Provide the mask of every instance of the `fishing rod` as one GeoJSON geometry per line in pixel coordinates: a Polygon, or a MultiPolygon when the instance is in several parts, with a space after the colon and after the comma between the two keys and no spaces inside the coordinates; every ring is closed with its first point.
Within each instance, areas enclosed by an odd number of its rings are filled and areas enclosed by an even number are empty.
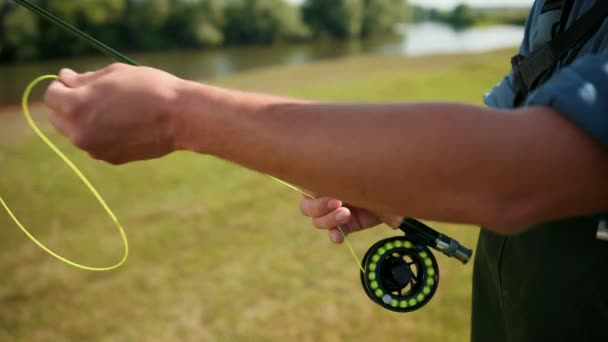
{"type": "MultiPolygon", "coordinates": [[[[399,312],[409,312],[417,310],[426,305],[433,297],[438,287],[439,281],[439,270],[437,262],[430,248],[434,249],[465,264],[472,258],[472,251],[461,244],[455,239],[440,233],[423,223],[412,218],[405,218],[398,227],[405,235],[381,240],[369,248],[360,264],[360,275],[361,283],[368,297],[375,303],[389,310],[399,312]]],[[[58,17],[28,0],[14,0],[15,2],[82,39],[101,52],[121,62],[139,67],[138,63],[58,17]]],[[[277,181],[310,197],[315,198],[295,187],[278,179],[271,177],[277,181]]],[[[358,259],[349,243],[350,249],[358,263],[358,259]]],[[[342,229],[338,227],[343,234],[342,229]]]]}
{"type": "Polygon", "coordinates": [[[68,22],[58,17],[52,13],[37,5],[27,0],[13,0],[18,4],[24,7],[37,15],[62,28],[88,43],[99,51],[120,62],[136,66],[141,65],[118,51],[109,46],[72,25],[68,22]]]}

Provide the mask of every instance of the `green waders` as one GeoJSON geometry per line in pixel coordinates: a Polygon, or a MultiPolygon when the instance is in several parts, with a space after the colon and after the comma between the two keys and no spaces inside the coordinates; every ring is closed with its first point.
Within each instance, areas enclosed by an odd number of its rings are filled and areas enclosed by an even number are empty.
{"type": "Polygon", "coordinates": [[[473,311],[472,342],[608,341],[608,242],[596,240],[597,219],[577,218],[538,226],[519,236],[505,237],[484,230],[481,234],[476,253],[473,292],[473,311]]]}

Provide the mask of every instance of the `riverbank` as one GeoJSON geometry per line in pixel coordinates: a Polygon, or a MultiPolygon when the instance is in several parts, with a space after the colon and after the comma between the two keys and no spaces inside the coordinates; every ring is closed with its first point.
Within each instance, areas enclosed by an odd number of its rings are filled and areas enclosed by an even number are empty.
{"type": "MultiPolygon", "coordinates": [[[[370,301],[361,288],[358,268],[346,248],[333,246],[297,212],[298,194],[279,186],[260,175],[213,158],[180,152],[163,159],[116,167],[97,162],[67,144],[64,139],[53,133],[49,134],[95,184],[126,227],[132,254],[126,266],[112,273],[94,274],[75,270],[52,259],[32,244],[5,214],[0,210],[0,272],[3,276],[0,291],[0,341],[106,340],[111,341],[149,340],[164,341],[378,341],[391,340],[456,342],[469,339],[472,268],[437,254],[442,279],[435,299],[421,311],[404,315],[384,311],[370,301]]],[[[265,68],[209,81],[215,84],[242,89],[323,100],[346,101],[421,101],[442,100],[481,103],[482,94],[507,72],[512,49],[485,53],[410,58],[382,56],[354,57],[311,64],[265,68]]],[[[14,135],[10,144],[0,144],[0,194],[34,234],[56,251],[85,264],[109,265],[119,256],[122,246],[114,227],[88,192],[61,162],[26,127],[17,107],[0,114],[0,137],[14,135]]],[[[375,242],[396,232],[379,228],[351,236],[354,249],[360,257],[375,242]]],[[[438,224],[434,226],[469,246],[476,246],[477,228],[438,224]]],[[[38,121],[43,122],[45,108],[37,107],[38,121]]]]}
{"type": "MultiPolygon", "coordinates": [[[[287,44],[267,46],[236,47],[217,49],[206,49],[191,51],[166,51],[158,53],[129,54],[129,57],[144,65],[157,67],[184,78],[198,80],[212,80],[255,70],[280,66],[299,66],[343,58],[367,56],[397,57],[428,56],[447,53],[452,54],[487,52],[494,49],[509,48],[520,45],[524,32],[522,27],[506,26],[474,27],[463,30],[456,30],[452,27],[436,23],[421,23],[412,25],[398,25],[396,36],[361,41],[357,40],[344,42],[317,41],[313,43],[287,44]]],[[[57,73],[60,68],[69,67],[78,71],[96,70],[114,61],[110,57],[97,57],[51,60],[44,62],[0,65],[0,106],[20,103],[23,88],[33,79],[43,74],[57,73]]]]}
{"type": "MultiPolygon", "coordinates": [[[[302,88],[313,87],[323,84],[341,83],[347,80],[361,80],[372,75],[397,72],[435,73],[447,70],[455,70],[462,65],[483,63],[487,61],[494,61],[498,63],[486,63],[494,66],[496,70],[506,71],[508,63],[500,63],[500,59],[508,59],[508,55],[514,53],[514,49],[509,48],[480,53],[475,52],[429,55],[419,55],[414,57],[391,55],[361,55],[325,60],[309,64],[291,64],[280,66],[261,66],[231,75],[222,75],[199,81],[225,86],[233,86],[246,90],[271,92],[283,95],[300,92],[302,88]]],[[[9,115],[21,112],[21,104],[0,105],[0,115],[9,115]]],[[[38,98],[33,94],[31,107],[34,111],[42,109],[40,99],[42,91],[38,88],[38,98]]],[[[103,65],[99,60],[92,60],[83,64],[103,65]]],[[[16,89],[15,93],[21,94],[23,90],[16,89]]],[[[60,66],[53,64],[54,70],[60,66]]],[[[12,82],[12,88],[17,87],[12,82]]]]}

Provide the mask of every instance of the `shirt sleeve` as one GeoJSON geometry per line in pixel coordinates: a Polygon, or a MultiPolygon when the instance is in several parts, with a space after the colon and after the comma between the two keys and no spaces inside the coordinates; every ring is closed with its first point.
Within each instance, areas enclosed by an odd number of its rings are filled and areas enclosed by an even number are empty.
{"type": "Polygon", "coordinates": [[[527,105],[543,105],[552,107],[600,142],[608,148],[608,95],[608,49],[598,54],[590,55],[578,58],[572,65],[562,68],[544,85],[530,94],[526,102],[527,105]]]}
{"type": "MultiPolygon", "coordinates": [[[[511,69],[508,74],[496,84],[492,90],[484,94],[483,100],[486,105],[493,108],[503,110],[509,110],[513,108],[514,98],[515,93],[513,87],[513,73],[511,69]]],[[[524,36],[518,52],[521,55],[525,56],[529,54],[531,46],[530,47],[531,37],[537,33],[538,27],[538,14],[540,9],[539,6],[542,2],[536,1],[531,8],[529,15],[526,21],[524,36]]],[[[505,66],[509,65],[508,61],[505,61],[505,66]]]]}

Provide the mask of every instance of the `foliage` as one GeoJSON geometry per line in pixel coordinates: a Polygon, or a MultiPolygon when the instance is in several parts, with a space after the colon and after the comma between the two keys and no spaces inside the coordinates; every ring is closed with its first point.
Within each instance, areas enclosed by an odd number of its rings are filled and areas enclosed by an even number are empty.
{"type": "Polygon", "coordinates": [[[521,26],[525,25],[529,10],[526,8],[472,8],[462,3],[451,10],[446,10],[430,9],[419,6],[412,6],[410,13],[410,17],[414,22],[429,21],[435,21],[445,23],[457,28],[464,28],[476,25],[490,25],[494,24],[517,25],[521,26]]]}
{"type": "Polygon", "coordinates": [[[404,20],[407,6],[405,0],[337,0],[333,1],[315,0],[306,0],[302,8],[304,20],[311,28],[316,37],[325,36],[340,39],[354,39],[368,37],[373,35],[390,33],[396,23],[404,20]]]}
{"type": "Polygon", "coordinates": [[[470,7],[464,4],[459,4],[461,5],[456,6],[452,12],[450,18],[452,25],[456,27],[465,27],[472,26],[475,20],[473,12],[470,7]]]}
{"type": "Polygon", "coordinates": [[[36,41],[38,29],[37,21],[26,9],[20,8],[13,9],[9,14],[8,4],[5,4],[0,7],[0,17],[3,25],[0,25],[0,60],[3,56],[8,59],[29,59],[37,57],[37,52],[36,41]]]}
{"type": "Polygon", "coordinates": [[[225,20],[224,9],[225,0],[188,1],[172,0],[172,12],[167,21],[165,27],[166,31],[172,33],[171,46],[175,48],[213,46],[222,44],[224,41],[224,33],[222,30],[225,20]]]}
{"type": "MultiPolygon", "coordinates": [[[[109,45],[123,51],[154,51],[170,49],[187,49],[232,44],[269,44],[307,40],[323,36],[335,39],[357,39],[389,33],[397,22],[404,19],[405,0],[306,0],[300,9],[286,0],[81,0],[77,1],[55,0],[32,0],[32,1],[109,45]]],[[[11,0],[0,0],[0,61],[15,61],[83,55],[93,53],[92,48],[55,25],[26,11],[11,0]]]]}
{"type": "Polygon", "coordinates": [[[224,28],[226,43],[233,44],[266,44],[284,40],[299,40],[307,38],[310,34],[300,19],[297,9],[283,0],[267,0],[263,1],[251,0],[234,0],[229,2],[225,10],[226,16],[226,23],[224,28]]]}
{"type": "Polygon", "coordinates": [[[365,0],[365,9],[362,30],[362,35],[365,37],[381,34],[391,33],[396,23],[404,21],[407,19],[407,3],[403,0],[365,0]]]}
{"type": "Polygon", "coordinates": [[[364,4],[363,0],[335,0],[331,1],[321,0],[306,0],[302,9],[305,22],[310,26],[315,36],[329,36],[334,38],[347,39],[353,39],[359,37],[362,32],[364,13],[364,4]]]}

